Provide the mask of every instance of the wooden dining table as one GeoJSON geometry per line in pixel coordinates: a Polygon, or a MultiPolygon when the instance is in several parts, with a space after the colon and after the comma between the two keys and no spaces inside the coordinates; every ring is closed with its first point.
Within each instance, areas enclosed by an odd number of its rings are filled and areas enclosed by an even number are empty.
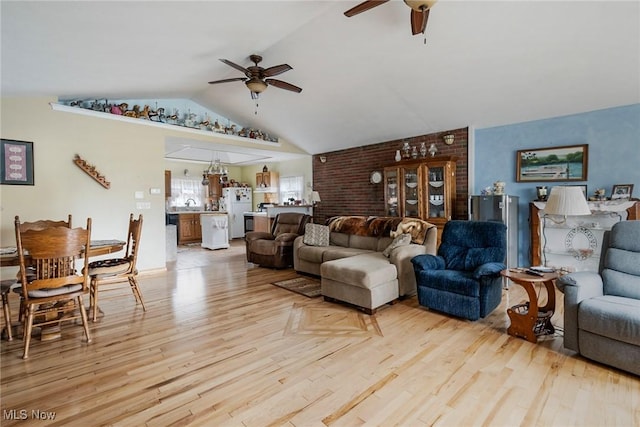
{"type": "MultiPolygon", "coordinates": [[[[126,242],[119,240],[91,240],[88,252],[88,257],[94,257],[118,252],[124,248],[126,242]]],[[[0,250],[0,267],[14,267],[20,265],[20,260],[16,247],[2,247],[0,250]]],[[[40,339],[44,341],[59,338],[60,336],[60,329],[59,324],[41,328],[40,339]]],[[[24,258],[28,265],[29,259],[27,254],[24,258]]],[[[18,325],[5,325],[15,329],[18,325]]],[[[17,335],[15,332],[11,335],[17,335]]]]}
{"type": "MultiPolygon", "coordinates": [[[[123,249],[126,243],[126,242],[119,240],[91,240],[88,255],[90,257],[100,256],[117,252],[123,249]]],[[[17,248],[13,247],[2,247],[0,250],[0,267],[19,266],[19,258],[17,248]]]]}

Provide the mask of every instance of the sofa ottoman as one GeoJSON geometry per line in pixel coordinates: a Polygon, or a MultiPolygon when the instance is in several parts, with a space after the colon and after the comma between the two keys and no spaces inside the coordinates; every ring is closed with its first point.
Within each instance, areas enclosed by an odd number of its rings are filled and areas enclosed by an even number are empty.
{"type": "Polygon", "coordinates": [[[325,300],[345,302],[360,307],[366,314],[374,314],[380,306],[397,300],[399,296],[399,290],[396,267],[380,252],[366,253],[345,258],[323,262],[321,266],[321,292],[325,300]]]}

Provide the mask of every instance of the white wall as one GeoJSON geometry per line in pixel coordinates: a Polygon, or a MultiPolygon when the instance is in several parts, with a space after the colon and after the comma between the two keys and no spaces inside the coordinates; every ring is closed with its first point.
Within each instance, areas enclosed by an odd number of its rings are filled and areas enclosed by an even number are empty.
{"type": "MultiPolygon", "coordinates": [[[[34,186],[0,185],[0,246],[15,245],[14,218],[18,214],[23,221],[42,219],[64,219],[71,212],[75,226],[85,226],[87,216],[93,220],[92,239],[125,239],[129,214],[143,214],[144,220],[138,267],[141,271],[165,268],[165,228],[164,169],[174,169],[164,158],[164,142],[167,137],[184,137],[183,133],[164,128],[52,110],[49,104],[58,100],[54,98],[2,98],[0,104],[1,138],[34,142],[34,186]],[[72,162],[76,154],[95,166],[111,183],[111,189],[103,188],[72,162]],[[136,202],[150,203],[150,209],[136,210],[136,202]],[[159,188],[161,194],[151,195],[150,188],[159,188]],[[145,197],[137,201],[134,196],[139,190],[145,197]]],[[[231,172],[241,180],[255,185],[255,171],[262,169],[262,165],[242,167],[231,172]]],[[[294,161],[292,167],[311,179],[311,156],[303,161],[294,161]]],[[[13,277],[16,270],[2,267],[0,274],[2,278],[13,277]]],[[[199,164],[190,164],[194,171],[202,169],[199,164]]],[[[193,138],[211,141],[208,137],[189,136],[193,138]]],[[[282,164],[274,164],[273,170],[280,168],[282,164]]],[[[283,151],[287,151],[288,144],[284,144],[283,151]]]]}
{"type": "MultiPolygon", "coordinates": [[[[139,269],[165,269],[164,216],[164,150],[162,133],[150,128],[114,121],[53,111],[48,103],[57,100],[45,98],[1,99],[2,138],[34,142],[34,186],[0,186],[0,201],[1,222],[0,237],[2,246],[15,245],[14,216],[19,215],[21,220],[30,221],[41,219],[64,219],[71,212],[74,226],[85,226],[87,217],[92,217],[92,239],[126,239],[129,213],[142,214],[144,218],[139,260],[139,269]],[[73,160],[76,153],[95,167],[111,184],[111,189],[105,189],[74,164],[73,160]],[[151,209],[139,210],[135,206],[138,201],[150,203],[151,209]],[[134,197],[136,190],[144,193],[144,199],[137,201],[134,197]],[[162,188],[160,195],[150,195],[150,188],[162,188]]],[[[10,269],[2,268],[2,275],[6,278],[10,269]]]]}
{"type": "MultiPolygon", "coordinates": [[[[262,171],[264,166],[267,166],[268,170],[278,172],[279,177],[288,176],[304,176],[305,185],[308,183],[308,188],[305,188],[305,196],[306,200],[310,200],[311,187],[313,180],[312,156],[308,155],[298,159],[291,160],[284,162],[267,162],[260,165],[247,166],[242,169],[242,182],[248,182],[255,190],[256,182],[255,174],[262,171]]],[[[264,194],[258,193],[254,193],[254,205],[264,201],[264,194]]]]}

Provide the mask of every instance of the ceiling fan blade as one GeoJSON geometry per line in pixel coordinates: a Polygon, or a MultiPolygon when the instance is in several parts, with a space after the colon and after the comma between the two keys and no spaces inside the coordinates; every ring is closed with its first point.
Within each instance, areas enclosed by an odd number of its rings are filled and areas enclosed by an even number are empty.
{"type": "Polygon", "coordinates": [[[344,16],[350,17],[366,11],[387,2],[388,0],[367,0],[344,12],[344,16]]]}
{"type": "Polygon", "coordinates": [[[263,70],[263,76],[266,77],[270,77],[278,75],[283,73],[292,69],[292,67],[287,64],[282,64],[276,66],[270,67],[263,70]]]}
{"type": "Polygon", "coordinates": [[[220,59],[220,61],[244,73],[244,74],[248,74],[250,72],[245,68],[228,60],[224,59],[220,59]]]}
{"type": "Polygon", "coordinates": [[[424,8],[420,11],[412,9],[411,12],[411,22],[412,34],[415,35],[422,33],[425,31],[430,10],[429,8],[424,8]]]}
{"type": "Polygon", "coordinates": [[[299,93],[303,90],[302,89],[296,86],[286,82],[280,80],[274,79],[266,79],[265,82],[266,83],[272,86],[291,91],[299,93]]]}
{"type": "Polygon", "coordinates": [[[248,79],[244,77],[239,77],[237,78],[232,78],[219,80],[207,82],[210,84],[214,84],[230,82],[239,81],[244,81],[248,79]]]}

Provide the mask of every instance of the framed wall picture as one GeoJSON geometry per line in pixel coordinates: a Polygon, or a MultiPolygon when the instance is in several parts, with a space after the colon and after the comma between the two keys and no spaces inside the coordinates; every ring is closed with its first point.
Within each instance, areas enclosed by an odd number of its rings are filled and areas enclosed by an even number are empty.
{"type": "Polygon", "coordinates": [[[522,150],[517,151],[517,171],[516,182],[522,182],[576,181],[587,181],[588,153],[588,143],[583,145],[567,146],[522,150]]]}
{"type": "Polygon", "coordinates": [[[29,142],[4,139],[0,139],[0,184],[9,185],[34,185],[34,166],[33,143],[29,142]]]}
{"type": "Polygon", "coordinates": [[[633,189],[634,185],[632,184],[617,184],[613,186],[611,198],[612,200],[621,199],[631,199],[633,189]]]}

